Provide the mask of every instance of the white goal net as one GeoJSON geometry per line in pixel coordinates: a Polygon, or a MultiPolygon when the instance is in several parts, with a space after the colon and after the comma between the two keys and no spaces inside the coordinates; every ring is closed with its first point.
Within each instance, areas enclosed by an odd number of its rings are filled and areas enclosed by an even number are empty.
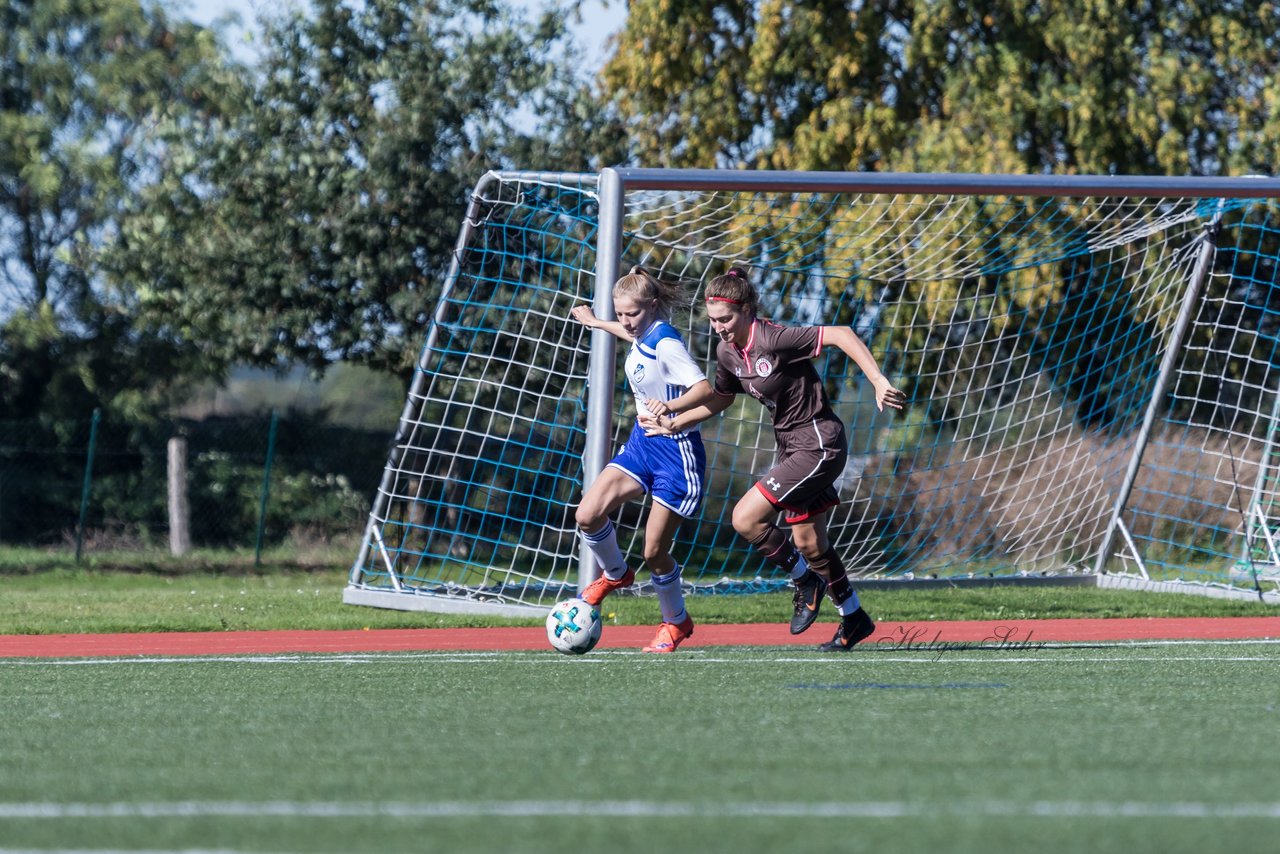
{"type": "MultiPolygon", "coordinates": [[[[612,280],[634,263],[686,287],[695,299],[677,320],[696,359],[713,369],[714,343],[697,295],[701,285],[733,264],[748,267],[763,298],[762,315],[779,322],[853,326],[909,401],[903,413],[877,412],[872,392],[843,354],[831,349],[816,362],[852,445],[830,534],[853,575],[887,579],[1089,576],[1148,586],[1275,598],[1280,574],[1276,423],[1280,406],[1277,181],[1266,179],[1138,179],[606,170],[601,176],[492,172],[476,187],[345,596],[349,602],[399,608],[524,614],[543,612],[590,576],[572,518],[583,489],[624,439],[635,412],[617,370],[619,343],[572,321],[569,309],[586,302],[607,313],[612,280]]],[[[683,526],[673,549],[694,592],[765,591],[786,584],[731,529],[730,509],[773,459],[772,430],[763,406],[745,396],[703,427],[711,488],[701,515],[683,526]]],[[[624,550],[638,567],[645,505],[635,502],[615,518],[624,550]]]]}

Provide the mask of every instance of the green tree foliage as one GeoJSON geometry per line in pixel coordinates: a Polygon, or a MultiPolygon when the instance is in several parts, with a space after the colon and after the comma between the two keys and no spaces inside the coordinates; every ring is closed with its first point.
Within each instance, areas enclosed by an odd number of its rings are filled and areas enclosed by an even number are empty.
{"type": "Polygon", "coordinates": [[[0,5],[0,261],[0,411],[5,417],[81,415],[96,404],[133,411],[183,367],[170,345],[136,335],[127,308],[102,292],[93,251],[118,225],[122,200],[152,179],[152,127],[209,110],[207,76],[218,53],[214,33],[193,24],[173,21],[155,4],[130,0],[4,0],[0,5]]]}
{"type": "Polygon", "coordinates": [[[595,117],[567,38],[566,16],[574,10],[552,10],[530,22],[499,0],[369,0],[360,3],[317,0],[306,11],[266,20],[257,77],[244,86],[245,109],[217,133],[184,148],[176,139],[164,179],[141,198],[115,255],[119,281],[133,288],[149,327],[170,340],[191,342],[211,364],[304,365],[319,373],[337,360],[402,370],[412,365],[452,253],[470,189],[486,170],[507,165],[558,170],[586,167],[592,153],[608,158],[607,122],[595,117]]]}
{"type": "MultiPolygon", "coordinates": [[[[637,159],[645,165],[716,166],[811,170],[1188,175],[1272,173],[1280,152],[1280,11],[1273,2],[1065,0],[1058,3],[1019,0],[635,0],[603,76],[606,92],[633,134],[637,159]]],[[[1021,288],[1008,275],[934,281],[866,281],[861,287],[955,307],[943,322],[957,329],[991,322],[997,292],[1017,295],[1010,312],[1057,315],[1090,304],[1114,285],[1103,277],[1064,264],[1049,288],[1021,288]]],[[[1066,349],[1071,370],[1054,380],[1076,402],[1081,421],[1112,422],[1107,384],[1088,379],[1091,366],[1121,356],[1089,349],[1104,328],[1066,340],[1008,336],[1008,358],[1066,349]]],[[[872,257],[873,230],[822,240],[832,225],[819,210],[791,220],[781,211],[772,258],[824,264],[826,270],[857,269],[857,256],[872,257]],[[831,245],[843,247],[844,255],[824,254],[831,245]]],[[[1021,228],[1008,232],[975,201],[954,222],[980,230],[987,252],[1013,251],[1009,242],[1033,237],[1021,228]]],[[[1142,331],[1143,319],[1119,305],[1105,316],[1089,315],[1101,327],[1142,331]]],[[[968,370],[941,348],[930,365],[900,365],[905,374],[968,370]]],[[[1066,230],[1079,212],[1064,207],[1053,228],[1066,230]]],[[[881,251],[909,253],[888,234],[881,251]]],[[[834,273],[830,288],[843,291],[851,285],[834,273]]]]}
{"type": "Polygon", "coordinates": [[[1118,3],[1113,0],[1077,0],[1052,5],[1018,0],[972,5],[954,1],[918,4],[907,59],[930,79],[945,80],[938,93],[940,109],[921,114],[920,162],[932,168],[980,167],[1007,171],[1203,175],[1271,172],[1280,148],[1280,14],[1274,4],[1252,0],[1118,3]]]}
{"type": "Polygon", "coordinates": [[[632,0],[627,23],[603,77],[612,101],[630,124],[641,163],[687,166],[743,165],[778,168],[1164,174],[1236,174],[1271,171],[1280,151],[1280,16],[1275,3],[1240,0],[1188,2],[1085,0],[1045,3],[1028,0],[843,0],[693,0],[632,0]]]}

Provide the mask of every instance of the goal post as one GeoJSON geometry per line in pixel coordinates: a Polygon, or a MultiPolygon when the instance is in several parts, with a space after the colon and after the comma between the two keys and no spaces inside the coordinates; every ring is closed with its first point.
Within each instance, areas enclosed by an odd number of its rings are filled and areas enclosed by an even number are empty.
{"type": "MultiPolygon", "coordinates": [[[[693,304],[676,319],[695,358],[712,373],[715,343],[701,309],[700,288],[734,263],[748,268],[762,295],[762,314],[780,322],[853,326],[909,401],[903,413],[877,411],[873,394],[842,353],[827,350],[815,361],[848,431],[852,451],[829,532],[853,573],[865,580],[1083,578],[1277,601],[1275,574],[1248,569],[1260,544],[1280,539],[1267,522],[1278,485],[1271,458],[1280,386],[1280,181],[1272,179],[811,173],[611,168],[597,174],[490,172],[475,187],[343,598],[349,603],[418,610],[536,616],[589,581],[595,570],[573,526],[576,503],[629,431],[635,408],[617,372],[618,341],[569,318],[574,304],[611,318],[611,283],[633,263],[686,287],[693,304]]],[[[786,585],[732,530],[731,507],[773,460],[772,430],[762,406],[745,397],[703,426],[710,489],[701,514],[680,527],[674,548],[691,593],[774,591],[786,585]]],[[[615,521],[627,560],[639,567],[646,508],[638,501],[621,509],[615,521]]]]}

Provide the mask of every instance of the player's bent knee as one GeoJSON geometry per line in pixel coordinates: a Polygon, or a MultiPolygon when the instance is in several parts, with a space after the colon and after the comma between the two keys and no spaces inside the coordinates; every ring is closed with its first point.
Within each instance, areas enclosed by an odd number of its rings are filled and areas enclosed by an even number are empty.
{"type": "Polygon", "coordinates": [[[816,538],[810,539],[802,539],[796,538],[793,542],[798,552],[811,564],[824,555],[827,549],[823,548],[816,538]]]}
{"type": "Polygon", "coordinates": [[[750,541],[759,536],[764,529],[768,527],[767,523],[760,519],[753,513],[745,511],[740,508],[735,508],[731,518],[732,526],[737,533],[750,541]]]}
{"type": "Polygon", "coordinates": [[[575,522],[578,528],[584,532],[589,533],[593,532],[602,526],[605,520],[603,515],[581,504],[575,511],[575,522]]]}
{"type": "Polygon", "coordinates": [[[660,539],[651,540],[647,537],[641,550],[641,556],[646,569],[655,576],[669,572],[676,564],[671,552],[671,542],[660,539]]]}

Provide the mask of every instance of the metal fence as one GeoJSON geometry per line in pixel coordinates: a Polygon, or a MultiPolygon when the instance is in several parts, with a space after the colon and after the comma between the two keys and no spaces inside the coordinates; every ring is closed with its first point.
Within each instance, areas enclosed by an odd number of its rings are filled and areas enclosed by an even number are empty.
{"type": "Polygon", "coordinates": [[[294,540],[315,541],[359,533],[385,461],[388,433],[333,425],[310,415],[272,412],[258,415],[167,421],[143,424],[112,420],[96,411],[74,421],[0,420],[0,545],[65,548],[76,553],[127,550],[175,551],[175,528],[185,527],[183,548],[264,548],[294,540]]]}

